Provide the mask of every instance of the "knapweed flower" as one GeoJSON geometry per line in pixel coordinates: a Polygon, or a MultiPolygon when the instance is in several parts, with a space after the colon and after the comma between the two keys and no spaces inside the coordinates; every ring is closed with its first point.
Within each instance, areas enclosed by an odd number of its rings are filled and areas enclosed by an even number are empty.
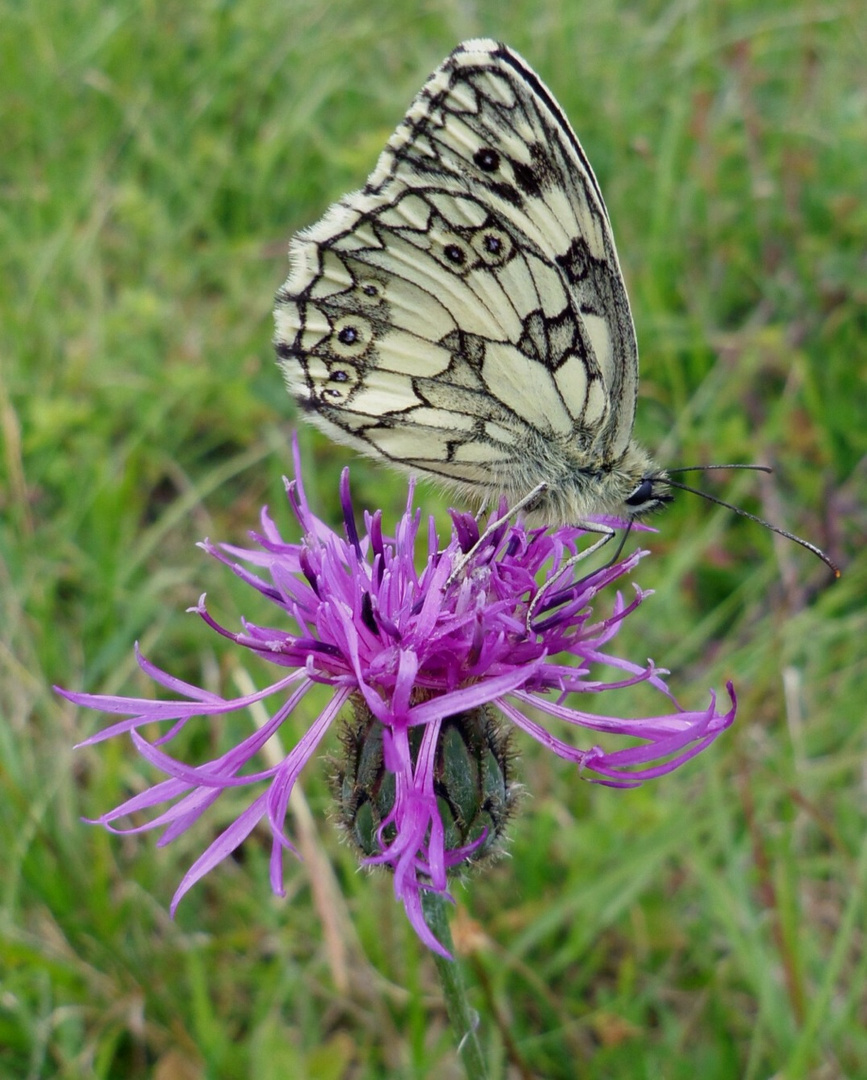
{"type": "Polygon", "coordinates": [[[734,693],[727,711],[718,710],[713,693],[705,710],[680,709],[653,663],[635,664],[605,651],[618,629],[646,596],[637,586],[628,603],[619,592],[604,600],[605,591],[634,570],[644,551],[581,577],[582,563],[569,563],[583,530],[571,527],[529,530],[498,508],[499,525],[481,536],[474,516],[452,512],[452,539],[441,549],[432,517],[423,532],[421,511],[413,508],[413,484],[393,536],[385,535],[381,511],[364,514],[364,531],[359,533],[346,470],[340,483],[343,533],[333,531],[312,513],[305,496],[296,446],[296,480],[287,484],[288,500],[303,532],[300,542],[286,542],[265,508],[254,550],[205,541],[201,546],[275,605],[275,627],[243,622],[239,633],[218,625],[201,599],[195,610],[209,626],[284,672],[263,690],[230,700],[181,681],[137,655],[142,671],[178,698],[166,701],[59,691],[74,703],[127,717],[85,740],[85,746],[128,732],[140,755],[168,777],[101,816],[98,822],[115,831],[164,830],[159,844],[166,844],[191,827],[226,790],[241,787],[257,792],[238,818],[215,839],[185,874],[172,901],[172,912],[190,887],[239,846],[263,818],[272,832],[270,879],[274,892],[283,896],[283,851],[295,851],[283,827],[294,781],[340,713],[351,704],[354,718],[342,734],[345,756],[334,781],[343,825],[356,841],[366,865],[386,865],[394,874],[394,889],[419,937],[432,949],[447,954],[425,924],[421,901],[423,889],[447,895],[447,873],[493,849],[516,800],[510,748],[501,728],[519,728],[598,783],[625,788],[672,770],[708,746],[735,719],[734,693]],[[228,752],[202,764],[186,765],[162,749],[190,720],[229,714],[272,696],[280,702],[268,721],[228,752]],[[332,698],[293,749],[276,766],[255,768],[252,763],[269,739],[285,725],[309,691],[319,684],[331,687],[332,698]],[[664,714],[643,719],[619,719],[578,708],[598,693],[646,681],[666,698],[664,714]],[[631,744],[618,750],[578,749],[548,731],[550,722],[629,737],[631,744]],[[169,804],[146,824],[120,829],[115,822],[169,804]],[[171,724],[154,742],[141,735],[143,725],[171,724]],[[603,665],[619,670],[620,680],[604,681],[593,674],[603,665]],[[541,598],[537,578],[548,570],[541,598]]]}

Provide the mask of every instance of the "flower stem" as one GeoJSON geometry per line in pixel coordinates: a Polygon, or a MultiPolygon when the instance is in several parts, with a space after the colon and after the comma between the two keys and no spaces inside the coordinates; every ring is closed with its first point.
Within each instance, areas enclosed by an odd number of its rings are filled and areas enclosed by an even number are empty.
{"type": "MultiPolygon", "coordinates": [[[[471,1008],[467,999],[463,972],[459,962],[434,953],[433,957],[437,968],[452,1029],[458,1043],[458,1052],[468,1080],[487,1080],[488,1073],[477,1034],[478,1014],[471,1008]]],[[[454,955],[454,949],[446,909],[446,900],[441,894],[425,890],[422,894],[422,904],[426,923],[442,945],[454,955]]]]}

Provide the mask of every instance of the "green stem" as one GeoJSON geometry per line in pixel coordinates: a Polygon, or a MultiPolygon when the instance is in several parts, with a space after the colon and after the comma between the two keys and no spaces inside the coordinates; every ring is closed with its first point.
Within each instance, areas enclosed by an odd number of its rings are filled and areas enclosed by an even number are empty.
{"type": "MultiPolygon", "coordinates": [[[[468,1080],[487,1080],[488,1073],[477,1034],[478,1014],[468,1005],[462,967],[457,960],[450,960],[434,952],[434,959],[438,972],[452,1029],[458,1043],[458,1051],[468,1080]]],[[[426,923],[440,943],[454,955],[454,949],[446,909],[447,902],[442,895],[429,891],[422,891],[422,903],[426,923]]]]}

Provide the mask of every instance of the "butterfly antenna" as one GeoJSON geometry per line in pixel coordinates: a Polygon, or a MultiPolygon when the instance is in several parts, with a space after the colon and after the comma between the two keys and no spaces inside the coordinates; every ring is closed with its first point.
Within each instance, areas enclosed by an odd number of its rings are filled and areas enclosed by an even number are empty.
{"type": "MultiPolygon", "coordinates": [[[[723,507],[741,516],[758,523],[773,532],[807,549],[819,558],[833,571],[835,578],[840,578],[841,571],[831,558],[820,548],[808,541],[716,496],[674,480],[668,479],[670,486],[696,495],[710,502],[723,507]]],[[[756,465],[711,465],[686,467],[667,470],[669,474],[696,471],[706,471],[735,468],[772,473],[772,469],[766,466],[756,465]]]]}
{"type": "MultiPolygon", "coordinates": [[[[680,467],[665,470],[669,475],[690,472],[700,471],[705,472],[719,470],[731,470],[736,469],[754,471],[759,471],[770,474],[774,471],[771,467],[757,464],[745,463],[735,463],[731,464],[715,464],[680,467]]],[[[705,493],[699,492],[693,492],[702,495],[705,493]]]]}

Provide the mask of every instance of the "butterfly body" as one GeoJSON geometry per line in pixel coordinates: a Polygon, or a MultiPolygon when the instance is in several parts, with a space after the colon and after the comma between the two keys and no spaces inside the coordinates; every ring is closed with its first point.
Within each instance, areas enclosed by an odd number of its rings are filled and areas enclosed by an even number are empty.
{"type": "Polygon", "coordinates": [[[315,423],[337,440],[410,471],[432,476],[483,504],[505,494],[512,503],[544,484],[527,517],[540,524],[581,523],[597,515],[631,518],[655,508],[668,498],[666,478],[631,437],[639,372],[635,334],[609,222],[598,184],[571,127],[550,92],[519,56],[496,41],[478,40],[460,45],[429,78],[384,150],[364,189],[341,198],[318,223],[299,234],[290,245],[291,274],[276,297],[276,347],[290,392],[315,423]]]}

